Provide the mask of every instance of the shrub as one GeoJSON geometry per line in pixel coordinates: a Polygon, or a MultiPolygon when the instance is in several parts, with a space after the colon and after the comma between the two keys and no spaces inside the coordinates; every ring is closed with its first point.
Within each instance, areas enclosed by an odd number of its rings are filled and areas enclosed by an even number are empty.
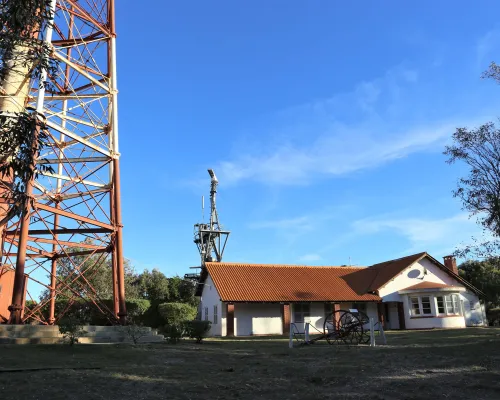
{"type": "Polygon", "coordinates": [[[152,301],[151,305],[141,317],[141,320],[145,326],[148,326],[154,328],[159,328],[165,325],[165,321],[160,315],[158,311],[158,303],[152,301]]]}
{"type": "Polygon", "coordinates": [[[143,325],[132,322],[127,325],[123,327],[124,330],[127,336],[131,339],[134,344],[138,344],[141,338],[147,335],[149,331],[148,328],[144,327],[143,325]]]}
{"type": "Polygon", "coordinates": [[[170,343],[177,343],[181,338],[185,336],[186,331],[185,330],[185,324],[174,324],[168,325],[167,323],[162,330],[162,332],[167,338],[170,343]]]}
{"type": "Polygon", "coordinates": [[[167,325],[172,326],[176,326],[180,327],[185,321],[191,321],[196,317],[197,311],[195,307],[188,304],[182,303],[163,303],[158,306],[158,311],[160,315],[164,320],[167,325]]]}
{"type": "Polygon", "coordinates": [[[197,343],[201,343],[206,336],[211,327],[211,322],[206,320],[194,320],[186,322],[186,327],[187,335],[191,338],[196,339],[197,343]]]}
{"type": "MultiPolygon", "coordinates": [[[[135,321],[142,321],[145,314],[149,309],[151,305],[150,301],[145,299],[131,299],[126,301],[126,305],[128,317],[135,321]]],[[[109,305],[112,307],[112,304],[109,305]]]]}
{"type": "Polygon", "coordinates": [[[500,326],[500,308],[492,308],[487,311],[487,315],[488,323],[490,326],[500,326]]]}
{"type": "Polygon", "coordinates": [[[69,342],[70,347],[79,342],[79,338],[87,332],[82,328],[81,323],[79,320],[72,317],[64,317],[59,323],[59,331],[63,336],[65,340],[69,342]]]}

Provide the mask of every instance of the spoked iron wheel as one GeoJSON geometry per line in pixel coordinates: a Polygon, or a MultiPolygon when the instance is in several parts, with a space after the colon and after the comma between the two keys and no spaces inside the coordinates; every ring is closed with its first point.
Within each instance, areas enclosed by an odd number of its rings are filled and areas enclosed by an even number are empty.
{"type": "Polygon", "coordinates": [[[370,342],[370,331],[368,327],[370,322],[369,318],[364,312],[360,311],[359,311],[354,315],[356,315],[360,323],[363,328],[363,330],[359,343],[362,344],[369,344],[370,342]]]}
{"type": "Polygon", "coordinates": [[[337,344],[358,344],[363,336],[363,326],[357,316],[349,311],[337,310],[331,314],[325,319],[324,326],[324,334],[327,341],[330,345],[337,344]]]}

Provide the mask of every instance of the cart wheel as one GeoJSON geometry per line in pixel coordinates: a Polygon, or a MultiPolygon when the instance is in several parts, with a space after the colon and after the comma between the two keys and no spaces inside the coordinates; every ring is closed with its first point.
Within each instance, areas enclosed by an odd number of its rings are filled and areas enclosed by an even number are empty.
{"type": "Polygon", "coordinates": [[[370,334],[369,325],[370,321],[368,316],[363,312],[362,311],[358,311],[356,315],[361,324],[363,328],[363,332],[361,336],[360,335],[360,339],[359,343],[362,344],[369,344],[370,342],[370,334]]]}
{"type": "Polygon", "coordinates": [[[324,334],[327,341],[330,345],[337,344],[358,344],[363,336],[363,327],[356,315],[348,311],[342,310],[337,310],[329,315],[325,320],[324,325],[324,334]]]}

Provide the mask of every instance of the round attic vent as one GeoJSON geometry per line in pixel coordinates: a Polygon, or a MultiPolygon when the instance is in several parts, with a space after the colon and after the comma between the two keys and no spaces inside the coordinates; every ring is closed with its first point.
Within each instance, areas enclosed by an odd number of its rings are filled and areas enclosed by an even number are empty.
{"type": "Polygon", "coordinates": [[[423,267],[419,266],[414,266],[408,273],[408,278],[415,279],[424,279],[425,275],[427,274],[427,270],[423,267]]]}

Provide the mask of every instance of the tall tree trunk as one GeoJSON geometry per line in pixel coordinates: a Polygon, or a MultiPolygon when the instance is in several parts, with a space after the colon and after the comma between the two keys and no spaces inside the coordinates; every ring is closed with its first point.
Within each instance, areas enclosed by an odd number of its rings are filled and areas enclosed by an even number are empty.
{"type": "MultiPolygon", "coordinates": [[[[9,60],[5,62],[6,72],[0,88],[0,113],[8,115],[23,112],[27,104],[30,87],[30,71],[31,67],[26,60],[26,55],[29,48],[22,46],[18,46],[13,51],[9,60]]],[[[0,176],[0,233],[3,238],[3,232],[5,228],[5,224],[9,218],[8,215],[11,205],[9,193],[11,191],[13,180],[13,174],[9,176],[4,175],[0,176]]],[[[8,155],[0,155],[0,162],[6,162],[8,155]]]]}

